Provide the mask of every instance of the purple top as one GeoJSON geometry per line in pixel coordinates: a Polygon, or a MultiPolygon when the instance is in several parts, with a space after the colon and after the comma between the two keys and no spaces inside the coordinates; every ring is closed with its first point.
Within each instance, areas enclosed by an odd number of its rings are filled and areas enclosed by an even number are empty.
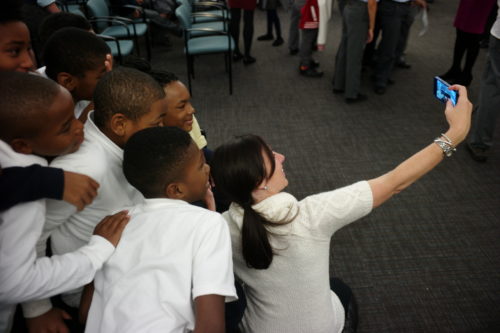
{"type": "Polygon", "coordinates": [[[454,25],[456,28],[465,32],[477,34],[483,34],[488,17],[491,12],[496,0],[461,0],[458,8],[454,23],[454,25]]]}

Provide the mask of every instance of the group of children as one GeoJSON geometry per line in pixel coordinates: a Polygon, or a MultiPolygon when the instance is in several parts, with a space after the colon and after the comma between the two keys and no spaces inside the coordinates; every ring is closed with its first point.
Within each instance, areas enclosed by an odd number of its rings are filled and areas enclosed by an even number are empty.
{"type": "Polygon", "coordinates": [[[283,168],[284,156],[275,152],[260,138],[252,135],[241,137],[211,152],[195,118],[188,90],[172,73],[150,69],[114,68],[107,45],[73,17],[67,17],[62,21],[74,23],[57,24],[66,13],[53,14],[42,24],[57,27],[48,33],[42,58],[46,67],[36,72],[27,29],[14,6],[0,9],[0,143],[1,187],[9,192],[9,200],[2,200],[0,215],[0,332],[10,332],[16,304],[20,303],[29,331],[144,332],[333,332],[355,326],[353,298],[348,287],[328,275],[330,238],[337,229],[362,217],[429,171],[443,159],[443,151],[456,145],[464,139],[470,125],[471,106],[464,87],[451,87],[461,93],[456,108],[449,103],[445,110],[451,129],[440,136],[439,145],[433,143],[386,175],[337,190],[308,197],[301,201],[282,191],[288,184],[283,168]],[[226,199],[232,204],[223,216],[213,210],[223,210],[226,199]],[[217,191],[214,199],[211,177],[217,191]]]}

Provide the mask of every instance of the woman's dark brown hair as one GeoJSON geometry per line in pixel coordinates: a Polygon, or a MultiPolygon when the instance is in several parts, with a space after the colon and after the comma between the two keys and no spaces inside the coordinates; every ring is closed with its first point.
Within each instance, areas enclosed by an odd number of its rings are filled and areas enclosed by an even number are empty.
{"type": "Polygon", "coordinates": [[[273,251],[269,239],[269,233],[264,226],[272,224],[252,208],[253,202],[252,193],[260,184],[274,173],[275,165],[274,155],[270,148],[259,136],[253,135],[238,136],[232,141],[216,148],[212,162],[211,172],[216,188],[228,197],[231,201],[236,203],[244,209],[242,232],[242,250],[247,266],[257,269],[267,269],[271,264],[273,257],[273,251]],[[269,173],[266,172],[264,154],[271,163],[271,169],[269,173]]]}

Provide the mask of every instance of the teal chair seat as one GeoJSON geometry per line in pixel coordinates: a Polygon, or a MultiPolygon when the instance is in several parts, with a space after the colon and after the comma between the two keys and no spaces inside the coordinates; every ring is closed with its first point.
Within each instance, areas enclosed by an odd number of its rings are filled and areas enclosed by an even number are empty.
{"type": "MultiPolygon", "coordinates": [[[[220,21],[219,22],[215,22],[197,23],[191,25],[192,29],[206,29],[220,31],[225,31],[225,23],[220,21]]],[[[210,31],[209,31],[193,30],[195,31],[191,31],[191,37],[197,37],[209,35],[214,34],[210,31]]]]}
{"type": "Polygon", "coordinates": [[[115,57],[124,56],[130,55],[132,53],[134,46],[134,44],[132,40],[117,40],[117,41],[119,45],[119,49],[118,51],[118,46],[116,42],[112,41],[106,41],[106,43],[109,47],[113,56],[115,57]]]}
{"type": "MultiPolygon", "coordinates": [[[[228,36],[208,36],[206,37],[192,38],[187,41],[187,47],[189,55],[193,55],[215,53],[228,52],[228,36]]],[[[234,43],[231,37],[230,42],[230,48],[232,52],[234,49],[234,43]]]]}
{"type": "MultiPolygon", "coordinates": [[[[132,35],[134,34],[134,27],[132,27],[132,24],[127,24],[127,27],[120,25],[112,25],[107,27],[99,33],[101,33],[101,34],[113,36],[117,38],[125,38],[129,37],[128,32],[129,30],[132,35]]],[[[147,24],[143,23],[132,23],[134,24],[137,35],[141,36],[146,34],[148,28],[147,24]]]]}

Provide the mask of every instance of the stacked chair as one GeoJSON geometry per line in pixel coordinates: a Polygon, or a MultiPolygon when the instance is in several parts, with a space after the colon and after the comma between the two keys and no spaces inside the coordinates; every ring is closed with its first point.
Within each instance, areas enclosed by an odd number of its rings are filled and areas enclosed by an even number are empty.
{"type": "Polygon", "coordinates": [[[186,60],[188,76],[188,84],[190,92],[192,93],[192,87],[191,80],[194,79],[194,58],[202,55],[223,53],[225,62],[225,69],[229,76],[229,93],[232,94],[232,68],[231,66],[232,54],[235,44],[228,30],[228,26],[229,12],[222,3],[211,1],[191,3],[191,0],[179,0],[179,6],[176,10],[176,15],[184,31],[184,51],[186,56],[186,60]],[[202,11],[193,11],[193,9],[205,9],[202,11]]]}

